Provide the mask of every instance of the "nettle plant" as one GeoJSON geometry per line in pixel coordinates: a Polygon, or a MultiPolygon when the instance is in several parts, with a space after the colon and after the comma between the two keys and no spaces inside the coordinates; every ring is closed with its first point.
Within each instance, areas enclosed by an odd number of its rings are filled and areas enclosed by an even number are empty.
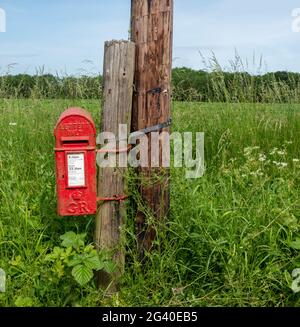
{"type": "Polygon", "coordinates": [[[85,242],[86,234],[77,234],[73,232],[67,232],[59,238],[62,240],[61,247],[54,247],[53,251],[46,256],[46,260],[52,263],[52,271],[57,277],[61,278],[67,274],[71,274],[79,285],[83,286],[92,280],[95,271],[104,270],[111,274],[115,269],[115,265],[110,259],[108,254],[104,252],[98,253],[92,244],[86,245],[85,242]]]}

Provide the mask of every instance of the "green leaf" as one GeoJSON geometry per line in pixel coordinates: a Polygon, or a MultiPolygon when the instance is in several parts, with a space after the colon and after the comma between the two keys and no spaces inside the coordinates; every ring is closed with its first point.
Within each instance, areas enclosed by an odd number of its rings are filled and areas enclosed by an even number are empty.
{"type": "Polygon", "coordinates": [[[289,246],[294,249],[296,250],[300,250],[300,239],[299,237],[294,241],[289,243],[289,246]]]}
{"type": "Polygon", "coordinates": [[[111,273],[113,273],[116,269],[116,264],[111,261],[106,261],[104,262],[103,263],[103,268],[106,272],[111,273]]]}
{"type": "Polygon", "coordinates": [[[73,247],[73,246],[76,241],[76,234],[73,232],[69,232],[65,233],[66,234],[60,236],[60,238],[62,241],[62,246],[67,247],[73,247]]]}
{"type": "Polygon", "coordinates": [[[89,254],[91,253],[96,254],[94,253],[98,253],[96,249],[95,249],[93,245],[90,244],[86,246],[84,250],[84,252],[89,254]]]}
{"type": "Polygon", "coordinates": [[[73,251],[72,247],[67,247],[66,252],[65,250],[65,255],[66,257],[71,256],[73,251]]]}
{"type": "Polygon", "coordinates": [[[64,250],[59,247],[54,247],[53,252],[45,256],[45,260],[48,261],[56,261],[54,260],[59,259],[64,252],[64,250]]]}
{"type": "Polygon", "coordinates": [[[75,280],[82,286],[83,286],[89,282],[92,278],[93,277],[93,273],[92,269],[89,268],[84,265],[76,265],[72,270],[72,274],[75,280]]]}
{"type": "Polygon", "coordinates": [[[81,246],[84,246],[84,242],[86,235],[87,234],[77,234],[73,232],[68,232],[61,236],[60,237],[61,241],[62,239],[62,246],[67,248],[70,247],[77,249],[81,246]]]}
{"type": "Polygon", "coordinates": [[[285,269],[284,274],[285,280],[287,284],[287,285],[291,285],[293,280],[291,274],[286,270],[285,269]]]}
{"type": "Polygon", "coordinates": [[[33,306],[33,302],[32,298],[28,297],[19,296],[15,301],[16,308],[17,307],[31,307],[33,306]]]}
{"type": "Polygon", "coordinates": [[[69,267],[73,267],[83,263],[84,262],[84,258],[80,255],[75,255],[68,263],[68,265],[69,267]]]}
{"type": "Polygon", "coordinates": [[[102,262],[100,260],[97,254],[95,255],[90,255],[84,258],[83,262],[85,265],[87,267],[93,270],[97,270],[97,271],[103,268],[104,268],[104,266],[102,262]]]}

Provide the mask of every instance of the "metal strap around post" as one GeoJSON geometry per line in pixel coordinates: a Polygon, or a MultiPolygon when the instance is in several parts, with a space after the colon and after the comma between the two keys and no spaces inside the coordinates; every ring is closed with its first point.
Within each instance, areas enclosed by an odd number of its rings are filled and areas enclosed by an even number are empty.
{"type": "Polygon", "coordinates": [[[164,128],[169,127],[172,123],[172,118],[169,118],[167,121],[161,124],[160,124],[145,128],[146,129],[139,130],[130,134],[129,137],[131,138],[135,138],[140,136],[144,134],[147,134],[158,131],[164,128]]]}
{"type": "Polygon", "coordinates": [[[97,197],[97,202],[111,202],[115,201],[117,202],[121,202],[125,201],[128,197],[127,195],[122,195],[118,196],[116,195],[112,197],[97,197]]]}
{"type": "MultiPolygon", "coordinates": [[[[172,118],[169,118],[166,122],[143,129],[133,132],[128,135],[128,138],[119,138],[107,139],[108,141],[111,140],[119,142],[120,141],[125,141],[131,138],[142,136],[143,134],[147,134],[161,130],[167,127],[171,126],[172,122],[172,118]]],[[[96,150],[96,152],[111,153],[117,153],[129,151],[131,147],[131,144],[129,144],[128,147],[128,149],[123,149],[117,150],[119,149],[113,150],[115,149],[107,150],[103,150],[103,151],[100,149],[96,150]]],[[[97,140],[97,144],[99,144],[98,142],[97,140]]]]}
{"type": "Polygon", "coordinates": [[[104,148],[98,149],[95,151],[98,153],[114,153],[116,154],[129,152],[132,146],[131,145],[130,143],[127,147],[127,148],[110,149],[102,149],[104,148]]]}

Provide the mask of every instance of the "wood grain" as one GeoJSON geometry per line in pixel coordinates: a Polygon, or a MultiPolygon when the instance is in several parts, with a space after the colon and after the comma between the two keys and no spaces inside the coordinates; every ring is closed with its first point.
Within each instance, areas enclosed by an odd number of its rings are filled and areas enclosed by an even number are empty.
{"type": "MultiPolygon", "coordinates": [[[[126,41],[111,41],[105,43],[103,78],[103,100],[101,124],[101,132],[111,132],[118,136],[119,124],[126,124],[130,130],[132,106],[133,82],[134,75],[135,47],[134,43],[126,41]]],[[[124,269],[124,258],[122,230],[126,214],[126,207],[125,202],[113,201],[107,201],[99,204],[99,208],[96,220],[96,225],[95,242],[100,251],[105,250],[111,252],[117,267],[116,273],[109,274],[104,271],[99,272],[98,283],[100,287],[105,288],[109,287],[109,291],[113,292],[117,290],[118,280],[124,269]]],[[[98,178],[98,196],[102,198],[105,197],[112,197],[126,194],[126,187],[124,178],[125,168],[100,168],[98,178]]],[[[120,154],[116,154],[117,161],[120,154]]],[[[117,149],[119,145],[117,141],[117,149]]]]}
{"type": "MultiPolygon", "coordinates": [[[[135,82],[135,90],[133,100],[132,125],[132,131],[134,131],[165,122],[170,118],[172,52],[173,32],[173,0],[132,0],[131,15],[131,39],[136,45],[135,82]],[[150,91],[156,88],[160,88],[162,93],[158,94],[154,94],[150,91]]],[[[169,196],[169,174],[168,170],[160,168],[140,168],[140,175],[146,180],[140,187],[140,191],[142,198],[156,220],[158,222],[168,215],[170,203],[169,196]],[[158,182],[152,183],[153,176],[161,176],[158,182]]],[[[146,223],[147,219],[144,210],[138,210],[136,223],[140,256],[143,257],[144,250],[149,251],[155,238],[156,234],[154,227],[146,223]]],[[[149,146],[149,163],[151,159],[151,149],[149,146]]],[[[168,127],[163,131],[169,131],[168,127]]]]}

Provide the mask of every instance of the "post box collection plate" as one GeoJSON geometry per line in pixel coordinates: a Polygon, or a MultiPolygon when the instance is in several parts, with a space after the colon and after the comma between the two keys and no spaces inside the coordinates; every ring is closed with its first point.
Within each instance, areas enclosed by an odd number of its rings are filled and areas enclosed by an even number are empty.
{"type": "Polygon", "coordinates": [[[85,167],[84,163],[85,159],[85,154],[83,153],[68,153],[67,156],[68,177],[68,187],[84,187],[85,185],[85,167]]]}

